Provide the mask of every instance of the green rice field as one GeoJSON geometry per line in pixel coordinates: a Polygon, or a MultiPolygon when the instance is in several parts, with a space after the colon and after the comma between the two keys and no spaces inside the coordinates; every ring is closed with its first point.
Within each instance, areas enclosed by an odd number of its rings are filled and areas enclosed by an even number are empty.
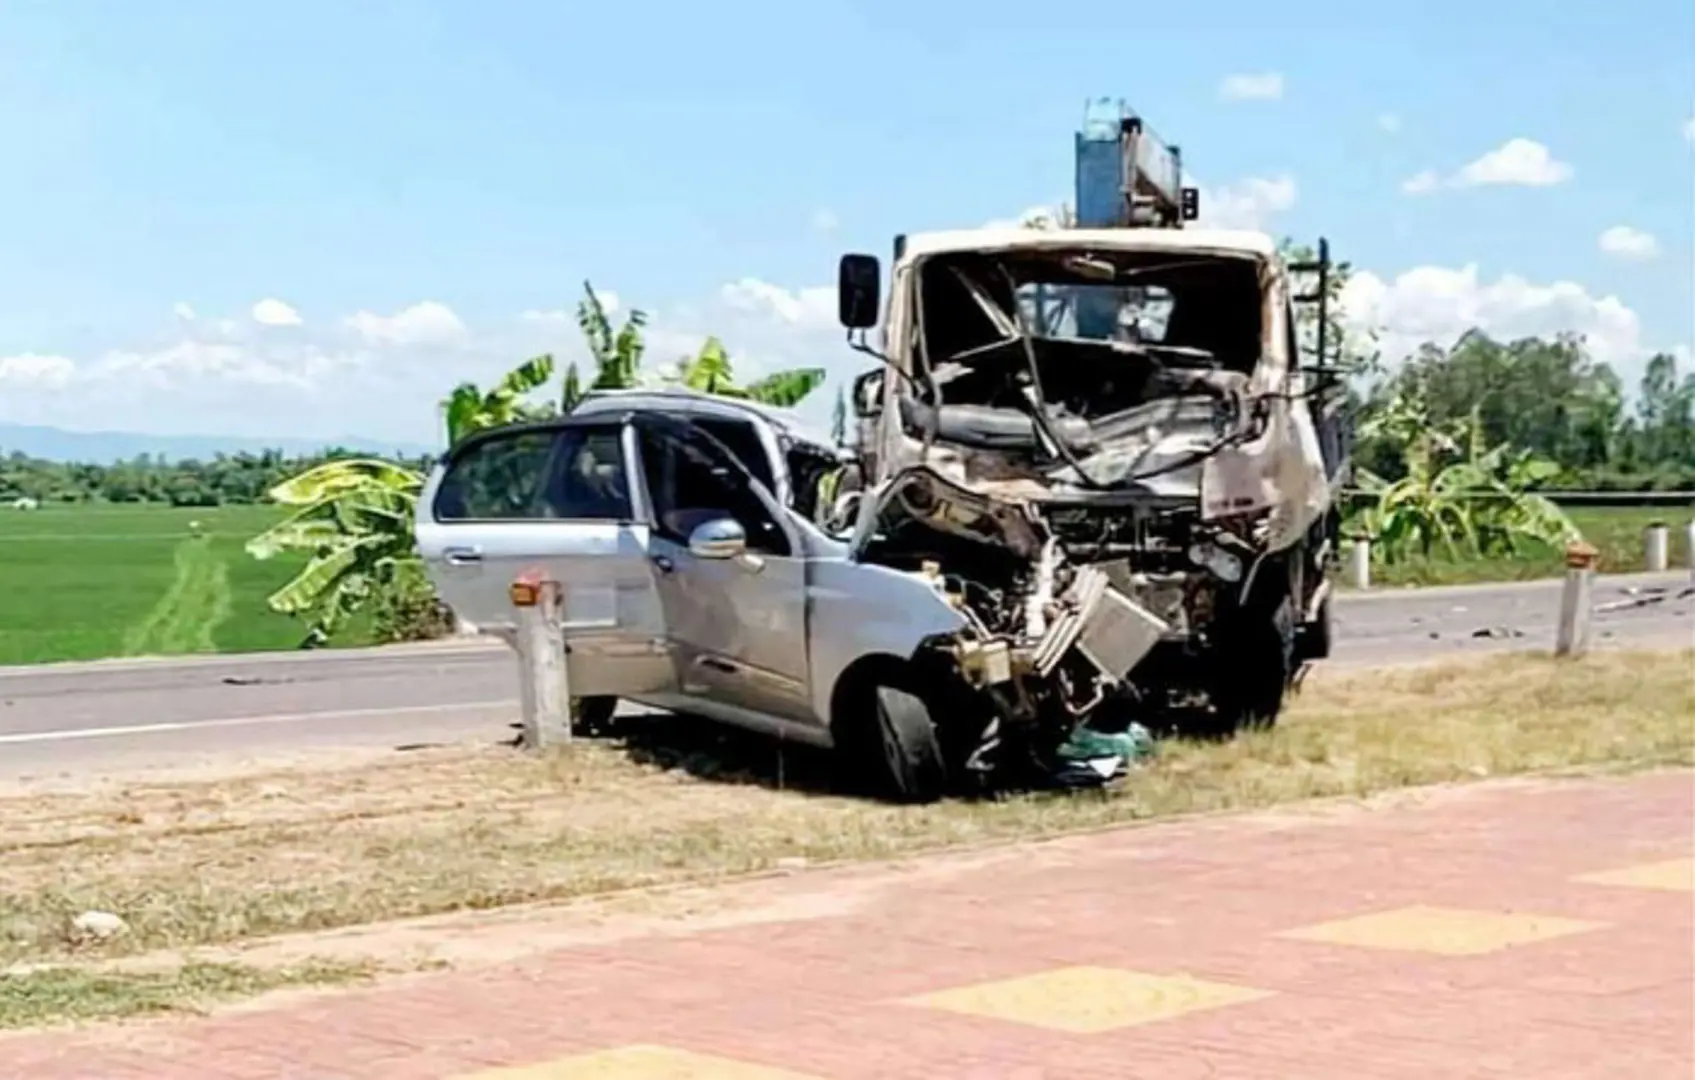
{"type": "MultiPolygon", "coordinates": [[[[280,518],[279,507],[174,508],[144,505],[79,504],[24,511],[0,508],[0,665],[133,656],[291,649],[302,641],[304,626],[268,610],[265,597],[290,578],[303,561],[299,556],[258,563],[243,551],[244,542],[280,518]]],[[[1642,569],[1642,530],[1650,520],[1667,520],[1674,525],[1672,560],[1682,560],[1680,523],[1688,519],[1690,509],[1574,509],[1573,518],[1600,550],[1606,573],[1642,569]]],[[[1560,574],[1560,553],[1548,550],[1508,560],[1416,562],[1374,567],[1374,583],[1384,585],[1434,584],[1527,579],[1560,574]]],[[[340,644],[362,644],[365,635],[356,625],[340,644]]]]}
{"type": "Polygon", "coordinates": [[[43,507],[35,511],[0,510],[0,664],[149,655],[243,651],[294,648],[304,634],[298,621],[270,612],[264,600],[304,562],[299,558],[256,561],[243,551],[244,542],[280,518],[280,508],[265,506],[202,508],[94,504],[43,507]]]}

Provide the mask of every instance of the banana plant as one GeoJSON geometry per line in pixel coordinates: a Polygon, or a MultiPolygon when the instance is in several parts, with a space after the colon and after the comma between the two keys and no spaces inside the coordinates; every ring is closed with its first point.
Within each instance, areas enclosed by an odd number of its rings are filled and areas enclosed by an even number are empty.
{"type": "Polygon", "coordinates": [[[589,281],[584,281],[584,297],[578,304],[577,319],[596,367],[596,373],[590,389],[622,389],[638,385],[642,359],[646,349],[643,331],[648,315],[640,309],[630,310],[620,327],[614,330],[609,314],[603,302],[589,281]]]}
{"type": "Polygon", "coordinates": [[[306,619],[310,625],[305,645],[323,644],[380,589],[391,587],[404,566],[417,564],[413,527],[417,499],[424,477],[418,472],[378,458],[329,461],[276,485],[266,493],[272,501],[294,510],[286,519],[247,542],[247,553],[262,561],[287,553],[308,552],[309,562],[287,583],[270,595],[267,602],[272,611],[306,619]]]}
{"type": "Polygon", "coordinates": [[[1550,546],[1579,537],[1579,530],[1558,506],[1532,489],[1560,472],[1556,463],[1504,443],[1488,447],[1477,409],[1463,423],[1445,428],[1433,423],[1423,398],[1414,391],[1398,393],[1361,431],[1401,446],[1404,475],[1392,483],[1364,469],[1356,471],[1362,489],[1376,498],[1360,519],[1387,561],[1439,553],[1451,558],[1509,555],[1530,546],[1550,546]]]}
{"type": "Polygon", "coordinates": [[[745,386],[736,385],[732,361],[721,340],[716,337],[708,337],[696,355],[679,360],[669,381],[706,393],[758,402],[785,408],[795,406],[825,381],[826,374],[823,368],[801,368],[779,371],[745,386]]]}
{"type": "MultiPolygon", "coordinates": [[[[455,444],[467,435],[482,429],[539,418],[552,412],[549,408],[528,403],[528,395],[545,385],[552,377],[555,367],[554,357],[550,354],[541,354],[524,362],[505,374],[495,386],[486,392],[471,382],[459,383],[443,402],[449,446],[455,444]]],[[[574,366],[568,376],[575,376],[574,366]]]]}

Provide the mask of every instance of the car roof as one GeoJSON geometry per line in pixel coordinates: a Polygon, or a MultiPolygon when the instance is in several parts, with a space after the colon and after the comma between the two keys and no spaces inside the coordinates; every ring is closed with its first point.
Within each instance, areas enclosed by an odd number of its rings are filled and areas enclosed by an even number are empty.
{"type": "Polygon", "coordinates": [[[782,435],[832,454],[837,453],[833,441],[817,432],[792,410],[753,401],[710,394],[684,387],[661,387],[589,391],[577,404],[569,415],[574,417],[642,409],[734,419],[758,418],[768,422],[782,435]]]}

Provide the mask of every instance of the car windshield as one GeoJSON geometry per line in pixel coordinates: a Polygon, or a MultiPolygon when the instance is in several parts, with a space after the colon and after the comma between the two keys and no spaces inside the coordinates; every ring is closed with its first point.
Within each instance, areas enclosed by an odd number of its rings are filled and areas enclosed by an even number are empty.
{"type": "Polygon", "coordinates": [[[1201,362],[1241,371],[1251,370],[1260,353],[1263,310],[1258,264],[1253,259],[1203,254],[1060,249],[941,256],[927,260],[922,271],[922,327],[930,363],[967,362],[1024,333],[1039,340],[1113,343],[1154,348],[1167,362],[1201,362]]]}

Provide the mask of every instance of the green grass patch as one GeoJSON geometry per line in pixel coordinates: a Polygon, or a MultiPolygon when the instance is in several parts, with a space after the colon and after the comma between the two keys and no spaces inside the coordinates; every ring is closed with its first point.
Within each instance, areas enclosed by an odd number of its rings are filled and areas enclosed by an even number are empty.
{"type": "Polygon", "coordinates": [[[369,964],[313,961],[290,967],[264,968],[225,963],[190,962],[172,970],[157,972],[132,972],[65,967],[50,967],[11,973],[0,972],[0,1029],[27,1028],[70,1021],[95,1021],[183,1011],[199,1012],[218,1002],[246,998],[277,989],[306,986],[338,986],[366,980],[374,972],[369,964]]]}
{"type": "MultiPolygon", "coordinates": [[[[30,512],[0,510],[0,596],[0,665],[145,655],[290,649],[299,644],[305,629],[298,621],[269,611],[265,599],[292,576],[305,560],[298,556],[260,562],[245,554],[244,543],[282,517],[282,508],[267,506],[184,508],[137,505],[54,505],[30,512]]],[[[346,636],[346,644],[364,643],[357,625],[346,636]]]]}

